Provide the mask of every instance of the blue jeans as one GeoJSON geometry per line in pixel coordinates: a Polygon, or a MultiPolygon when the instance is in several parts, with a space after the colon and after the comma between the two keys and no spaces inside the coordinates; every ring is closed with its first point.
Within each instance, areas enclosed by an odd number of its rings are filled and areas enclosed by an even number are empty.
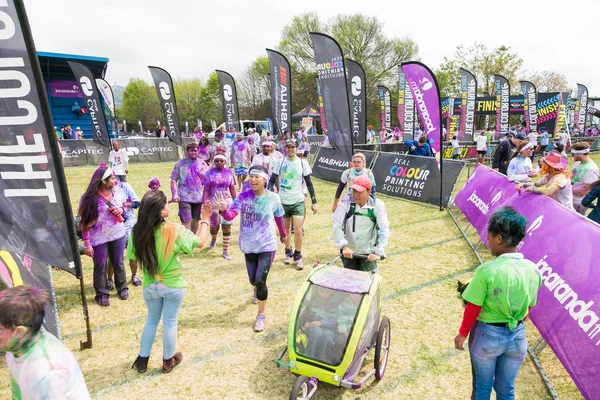
{"type": "Polygon", "coordinates": [[[332,350],[335,344],[335,335],[334,331],[322,328],[323,327],[314,327],[309,330],[308,337],[308,345],[306,351],[307,355],[314,357],[320,360],[326,361],[330,359],[332,350]]]}
{"type": "Polygon", "coordinates": [[[140,357],[149,357],[151,352],[152,345],[154,341],[159,323],[162,315],[163,319],[163,359],[167,360],[173,357],[175,350],[177,335],[178,314],[184,297],[185,289],[179,288],[171,288],[159,282],[154,282],[143,289],[143,295],[148,311],[148,316],[142,333],[140,349],[140,357]]]}
{"type": "Polygon", "coordinates": [[[527,354],[528,347],[524,324],[519,324],[512,332],[508,328],[491,325],[481,322],[477,322],[470,335],[469,349],[471,360],[473,379],[473,387],[472,400],[489,400],[493,388],[496,393],[497,400],[507,400],[514,399],[514,384],[520,367],[527,354]]]}

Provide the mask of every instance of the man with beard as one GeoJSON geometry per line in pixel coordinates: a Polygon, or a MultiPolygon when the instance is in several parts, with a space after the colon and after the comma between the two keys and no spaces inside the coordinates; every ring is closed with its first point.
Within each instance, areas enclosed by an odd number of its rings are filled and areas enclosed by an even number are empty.
{"type": "Polygon", "coordinates": [[[201,210],[203,194],[202,185],[203,180],[208,168],[207,164],[198,158],[198,145],[193,142],[186,146],[187,157],[177,162],[175,165],[171,175],[171,187],[172,197],[171,202],[175,202],[179,203],[179,216],[182,223],[186,228],[197,234],[201,215],[201,210]]]}

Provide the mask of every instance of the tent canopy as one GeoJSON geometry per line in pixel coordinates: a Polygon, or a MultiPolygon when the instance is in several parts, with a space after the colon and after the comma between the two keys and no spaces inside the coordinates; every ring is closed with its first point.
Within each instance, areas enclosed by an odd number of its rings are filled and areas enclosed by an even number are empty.
{"type": "Polygon", "coordinates": [[[317,108],[311,104],[309,104],[303,109],[299,112],[295,114],[293,114],[292,118],[296,119],[300,119],[304,117],[311,117],[315,119],[320,119],[320,114],[318,108],[317,108]]]}

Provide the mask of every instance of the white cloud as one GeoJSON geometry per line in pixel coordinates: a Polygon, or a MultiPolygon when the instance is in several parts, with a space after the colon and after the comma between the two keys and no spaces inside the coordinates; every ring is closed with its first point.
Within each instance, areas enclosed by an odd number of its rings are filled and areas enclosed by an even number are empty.
{"type": "Polygon", "coordinates": [[[265,55],[265,48],[279,44],[282,28],[297,14],[314,10],[325,20],[340,13],[361,13],[378,17],[389,36],[410,37],[419,44],[421,60],[432,68],[437,67],[445,56],[452,56],[457,45],[463,43],[468,46],[477,41],[491,48],[501,45],[508,45],[524,59],[524,68],[528,70],[554,70],[565,75],[573,88],[578,83],[586,83],[592,95],[600,95],[600,77],[596,70],[600,64],[600,29],[594,25],[592,17],[600,13],[600,3],[593,0],[580,0],[574,3],[556,0],[507,2],[457,1],[440,0],[409,2],[396,1],[314,0],[291,1],[269,0],[192,1],[188,0],[105,0],[101,2],[82,2],[71,0],[25,0],[37,50],[43,51],[110,57],[107,80],[125,85],[131,76],[151,80],[147,65],[162,66],[174,76],[199,76],[204,78],[215,69],[224,69],[236,76],[258,56],[265,55]]]}

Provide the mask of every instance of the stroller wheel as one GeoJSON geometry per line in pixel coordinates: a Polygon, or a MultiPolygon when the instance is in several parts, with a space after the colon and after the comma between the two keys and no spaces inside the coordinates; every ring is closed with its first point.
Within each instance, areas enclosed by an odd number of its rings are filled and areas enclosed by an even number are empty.
{"type": "Polygon", "coordinates": [[[375,352],[375,361],[374,359],[375,374],[376,380],[382,380],[385,373],[389,354],[390,342],[390,322],[387,317],[383,317],[378,331],[375,352]]]}
{"type": "Polygon", "coordinates": [[[311,386],[312,386],[310,381],[308,377],[304,376],[298,376],[292,388],[289,399],[292,400],[307,400],[311,398],[313,393],[311,386]]]}

